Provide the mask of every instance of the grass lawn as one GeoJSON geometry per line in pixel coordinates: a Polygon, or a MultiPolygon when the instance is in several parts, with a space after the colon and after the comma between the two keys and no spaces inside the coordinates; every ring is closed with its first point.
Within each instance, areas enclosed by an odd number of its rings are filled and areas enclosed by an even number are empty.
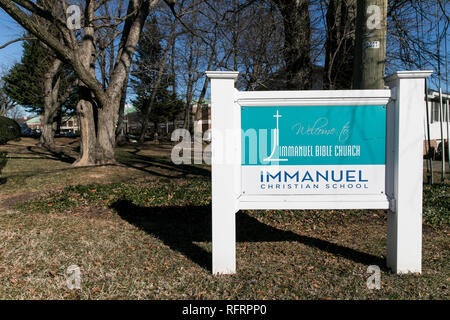
{"type": "Polygon", "coordinates": [[[9,161],[0,178],[0,298],[5,299],[380,299],[449,299],[450,271],[450,184],[424,187],[423,275],[395,275],[385,268],[386,226],[386,213],[382,210],[308,211],[242,211],[237,214],[237,275],[211,276],[211,254],[210,179],[208,166],[176,166],[170,162],[170,146],[148,145],[138,148],[130,146],[118,148],[116,152],[118,164],[113,166],[82,168],[72,168],[70,164],[76,156],[77,141],[70,139],[57,140],[64,154],[51,154],[34,146],[36,140],[24,139],[0,147],[8,152],[9,161]],[[81,270],[81,290],[68,290],[66,284],[66,268],[77,264],[81,270]],[[368,265],[381,266],[381,290],[369,290],[366,286],[368,265]]]}

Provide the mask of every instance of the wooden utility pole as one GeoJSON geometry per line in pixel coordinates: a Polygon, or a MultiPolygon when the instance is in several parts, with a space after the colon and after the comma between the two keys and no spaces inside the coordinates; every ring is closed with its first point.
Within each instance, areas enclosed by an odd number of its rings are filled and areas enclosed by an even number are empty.
{"type": "Polygon", "coordinates": [[[358,0],[357,5],[357,10],[355,56],[353,72],[353,89],[384,89],[385,64],[386,56],[387,9],[387,0],[358,0]]]}

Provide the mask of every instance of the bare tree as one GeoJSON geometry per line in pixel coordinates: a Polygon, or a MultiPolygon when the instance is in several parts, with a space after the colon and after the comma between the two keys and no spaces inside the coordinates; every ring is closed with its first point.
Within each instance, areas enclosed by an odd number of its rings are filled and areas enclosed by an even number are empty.
{"type": "Polygon", "coordinates": [[[0,73],[0,116],[6,116],[11,115],[11,112],[16,109],[18,110],[17,105],[17,103],[10,98],[3,89],[5,84],[3,78],[3,76],[7,74],[7,72],[8,72],[6,68],[2,68],[1,72],[0,73]]]}
{"type": "Polygon", "coordinates": [[[312,80],[312,66],[310,53],[311,49],[310,43],[311,39],[311,31],[309,7],[309,0],[273,0],[278,6],[283,18],[284,32],[284,42],[285,40],[284,52],[286,64],[286,70],[287,78],[286,89],[292,89],[303,90],[311,88],[312,80]]]}
{"type": "Polygon", "coordinates": [[[3,80],[0,80],[0,116],[5,116],[17,107],[17,103],[10,99],[2,89],[3,85],[2,86],[3,80]]]}
{"type": "Polygon", "coordinates": [[[27,30],[53,50],[58,58],[72,67],[80,81],[79,91],[80,99],[77,108],[81,123],[81,149],[80,156],[75,165],[87,165],[113,163],[114,159],[115,133],[122,90],[125,80],[128,76],[132,59],[142,28],[150,10],[158,4],[158,0],[129,0],[127,3],[121,0],[86,0],[81,2],[82,17],[79,30],[70,27],[65,21],[78,18],[68,14],[68,4],[65,0],[61,1],[63,15],[56,15],[32,0],[0,0],[0,7],[27,30]],[[121,31],[116,33],[117,37],[112,37],[112,42],[117,43],[114,63],[110,72],[110,78],[106,88],[96,77],[95,65],[99,52],[97,45],[98,30],[104,28],[110,28],[113,25],[122,25],[121,31]],[[64,41],[60,42],[57,37],[47,31],[45,27],[35,22],[31,15],[36,15],[45,20],[56,30],[62,34],[64,41]],[[105,4],[110,9],[105,11],[105,4]]]}
{"type": "Polygon", "coordinates": [[[16,106],[10,109],[9,110],[4,116],[17,121],[17,120],[24,117],[24,112],[20,106],[18,105],[16,105],[16,106]]]}
{"type": "Polygon", "coordinates": [[[448,32],[449,20],[447,15],[449,3],[440,0],[426,1],[414,0],[410,1],[396,0],[389,0],[388,15],[387,52],[386,69],[390,72],[403,68],[410,69],[431,69],[436,71],[431,77],[431,86],[438,87],[439,81],[439,63],[444,64],[446,61],[445,50],[438,50],[448,32]]]}
{"type": "Polygon", "coordinates": [[[326,18],[325,62],[323,79],[324,89],[351,89],[352,85],[352,72],[354,60],[355,48],[356,0],[329,0],[327,5],[326,18]]]}
{"type": "MultiPolygon", "coordinates": [[[[173,45],[174,39],[176,35],[175,33],[177,24],[177,20],[174,20],[170,28],[170,32],[163,51],[161,60],[158,61],[159,66],[153,65],[141,66],[141,70],[156,69],[156,77],[154,83],[152,83],[151,97],[144,105],[142,126],[140,135],[138,139],[139,143],[143,143],[148,127],[149,122],[149,118],[157,93],[165,72],[170,51],[173,45]]],[[[155,40],[159,42],[159,38],[155,40]]]]}
{"type": "Polygon", "coordinates": [[[276,5],[271,2],[257,2],[246,7],[240,14],[240,34],[237,54],[238,68],[236,69],[242,72],[240,85],[247,90],[266,90],[270,87],[274,87],[276,82],[280,80],[279,74],[277,71],[285,69],[283,44],[284,46],[284,30],[282,24],[279,23],[282,18],[276,5]]]}
{"type": "Polygon", "coordinates": [[[58,112],[60,112],[62,106],[69,98],[69,97],[73,92],[78,83],[77,79],[70,79],[64,78],[62,61],[54,57],[47,71],[44,75],[44,92],[43,107],[42,132],[39,144],[41,146],[51,150],[55,149],[54,137],[58,125],[57,120],[58,112]]]}

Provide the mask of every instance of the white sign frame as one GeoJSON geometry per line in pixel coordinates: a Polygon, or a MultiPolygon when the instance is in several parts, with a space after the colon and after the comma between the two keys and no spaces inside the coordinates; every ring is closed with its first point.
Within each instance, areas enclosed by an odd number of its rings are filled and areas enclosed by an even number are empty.
{"type": "Polygon", "coordinates": [[[390,88],[385,90],[340,90],[318,91],[264,91],[242,92],[235,89],[235,82],[239,73],[227,71],[206,71],[207,76],[211,79],[211,116],[212,138],[211,152],[212,172],[212,274],[232,274],[236,272],[236,261],[235,248],[236,236],[235,213],[243,209],[389,209],[387,232],[387,265],[396,273],[421,272],[422,224],[422,174],[423,166],[422,157],[423,135],[424,81],[433,71],[401,71],[387,77],[386,81],[390,88]],[[372,105],[387,105],[386,164],[386,180],[385,194],[371,195],[243,195],[241,188],[241,106],[276,106],[372,105]]]}

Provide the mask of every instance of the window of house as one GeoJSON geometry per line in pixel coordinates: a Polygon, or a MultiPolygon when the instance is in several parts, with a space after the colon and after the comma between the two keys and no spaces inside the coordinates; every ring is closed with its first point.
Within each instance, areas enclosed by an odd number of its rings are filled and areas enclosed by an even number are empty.
{"type": "Polygon", "coordinates": [[[432,101],[431,104],[431,122],[439,122],[440,120],[440,105],[438,101],[432,101]]]}
{"type": "MultiPolygon", "coordinates": [[[[431,107],[430,114],[431,112],[431,117],[430,121],[433,123],[434,122],[439,122],[441,118],[441,112],[439,99],[438,101],[434,101],[430,102],[430,109],[431,107]]],[[[443,120],[446,121],[448,120],[447,115],[448,112],[447,107],[447,101],[445,100],[443,100],[443,120]]]]}

